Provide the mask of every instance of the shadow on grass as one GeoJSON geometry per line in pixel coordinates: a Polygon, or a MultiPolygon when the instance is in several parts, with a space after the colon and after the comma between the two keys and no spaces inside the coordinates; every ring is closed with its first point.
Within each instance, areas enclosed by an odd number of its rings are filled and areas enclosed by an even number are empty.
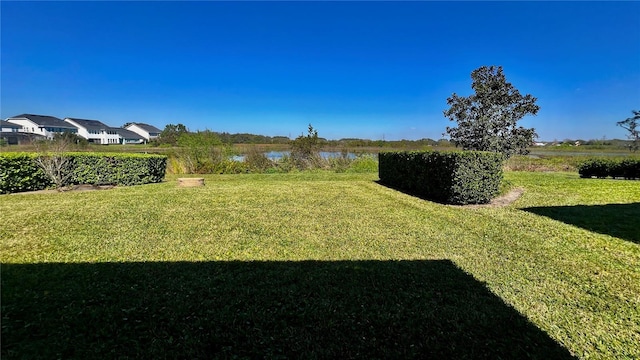
{"type": "Polygon", "coordinates": [[[628,204],[586,205],[568,206],[534,207],[521,209],[535,214],[545,216],[568,224],[580,227],[591,231],[616,237],[640,244],[640,231],[638,227],[638,222],[640,218],[640,203],[630,203],[628,204]]]}
{"type": "Polygon", "coordinates": [[[414,191],[409,190],[401,187],[392,185],[381,181],[382,180],[374,180],[374,182],[381,186],[385,187],[392,190],[417,198],[428,201],[444,205],[447,205],[446,197],[445,195],[437,196],[430,196],[414,191]]]}
{"type": "Polygon", "coordinates": [[[570,359],[569,352],[473,278],[446,260],[431,261],[259,262],[217,262],[57,264],[2,264],[2,358],[267,358],[519,358],[570,359]]]}

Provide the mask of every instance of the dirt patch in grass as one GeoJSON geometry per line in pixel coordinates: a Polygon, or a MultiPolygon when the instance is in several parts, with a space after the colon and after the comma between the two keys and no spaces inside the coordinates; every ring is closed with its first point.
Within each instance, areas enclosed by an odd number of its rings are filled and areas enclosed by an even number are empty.
{"type": "Polygon", "coordinates": [[[78,185],[74,185],[68,186],[58,189],[49,189],[33,191],[13,193],[9,195],[24,194],[47,194],[65,192],[82,192],[87,191],[106,190],[111,189],[115,187],[114,185],[99,185],[83,184],[78,185]]]}
{"type": "Polygon", "coordinates": [[[507,193],[491,200],[491,202],[487,204],[478,204],[464,205],[461,207],[470,208],[474,208],[497,207],[502,207],[507,206],[514,202],[521,197],[525,190],[524,188],[519,187],[511,190],[507,193]]]}

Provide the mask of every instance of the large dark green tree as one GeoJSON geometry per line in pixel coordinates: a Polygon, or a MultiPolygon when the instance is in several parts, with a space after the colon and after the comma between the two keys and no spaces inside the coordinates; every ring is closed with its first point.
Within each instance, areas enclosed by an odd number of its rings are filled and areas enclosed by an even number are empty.
{"type": "Polygon", "coordinates": [[[501,66],[483,66],[471,72],[473,94],[467,97],[459,96],[455,93],[446,100],[450,108],[444,111],[444,116],[457,123],[458,127],[447,127],[446,131],[452,142],[466,150],[472,150],[489,151],[503,154],[508,157],[514,154],[528,154],[528,148],[537,136],[534,128],[525,128],[521,126],[517,126],[517,122],[527,115],[536,115],[540,107],[535,104],[536,98],[528,94],[523,96],[511,83],[507,82],[501,66]]]}
{"type": "Polygon", "coordinates": [[[629,132],[628,137],[633,142],[629,146],[630,150],[634,152],[637,151],[640,146],[640,130],[638,127],[638,121],[640,121],[640,111],[632,110],[633,116],[626,119],[622,121],[617,122],[617,125],[625,129],[629,132]]]}
{"type": "Polygon", "coordinates": [[[161,144],[167,144],[171,145],[176,146],[181,135],[189,133],[185,125],[180,123],[176,125],[172,124],[167,124],[164,129],[160,134],[158,141],[161,144]]]}

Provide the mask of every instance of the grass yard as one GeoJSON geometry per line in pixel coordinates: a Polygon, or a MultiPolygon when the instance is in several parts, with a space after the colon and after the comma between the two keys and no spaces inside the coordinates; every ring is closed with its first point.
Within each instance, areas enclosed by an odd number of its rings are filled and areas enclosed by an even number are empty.
{"type": "Polygon", "coordinates": [[[525,194],[510,206],[473,208],[442,205],[409,196],[376,184],[377,174],[317,173],[206,176],[205,188],[178,188],[174,177],[163,183],[98,191],[0,196],[0,248],[2,292],[2,358],[351,358],[541,358],[628,359],[640,357],[640,181],[581,179],[574,173],[506,172],[505,177],[513,187],[525,187],[525,194]]]}

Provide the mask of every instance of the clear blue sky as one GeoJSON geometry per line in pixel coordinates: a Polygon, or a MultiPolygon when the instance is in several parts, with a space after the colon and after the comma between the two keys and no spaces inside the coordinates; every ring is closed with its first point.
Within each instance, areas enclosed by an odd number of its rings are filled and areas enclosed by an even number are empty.
{"type": "Polygon", "coordinates": [[[442,137],[446,127],[456,125],[442,116],[451,93],[471,95],[470,71],[483,65],[503,65],[506,77],[521,93],[536,96],[541,109],[538,116],[522,119],[521,125],[536,128],[541,140],[625,138],[626,132],[614,124],[640,109],[640,2],[171,2],[1,2],[1,118],[27,113],[96,119],[115,127],[131,121],[149,123],[163,129],[167,123],[183,123],[190,129],[291,136],[301,135],[310,122],[324,138],[414,139],[442,137]]]}

